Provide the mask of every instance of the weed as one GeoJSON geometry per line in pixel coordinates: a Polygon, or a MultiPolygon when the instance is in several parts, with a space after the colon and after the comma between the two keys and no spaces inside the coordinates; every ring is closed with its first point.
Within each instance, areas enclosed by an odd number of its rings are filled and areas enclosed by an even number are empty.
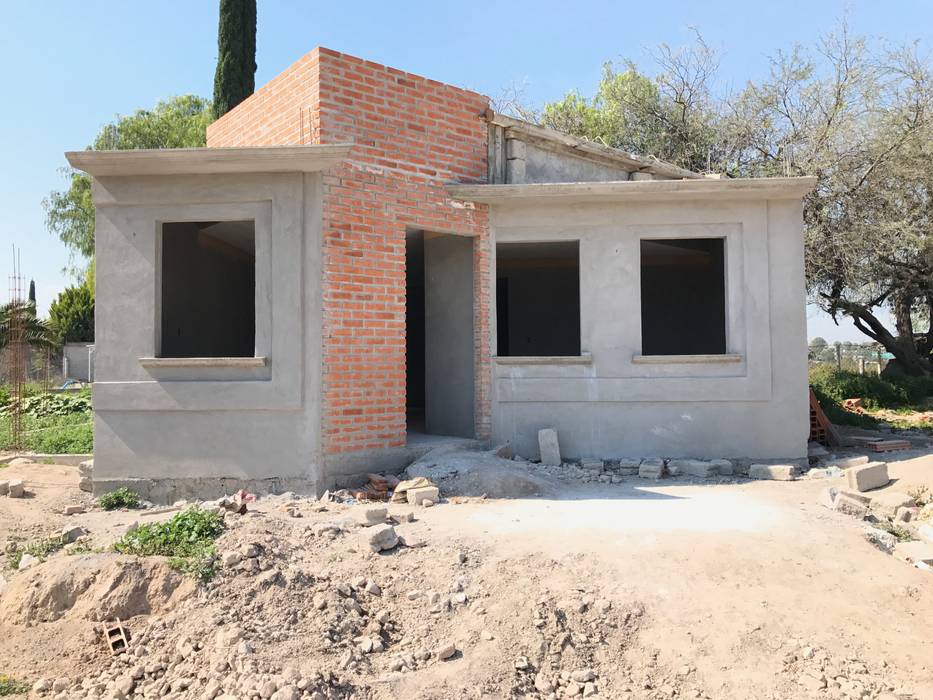
{"type": "Polygon", "coordinates": [[[911,498],[913,498],[918,507],[923,507],[929,504],[933,503],[933,492],[926,485],[920,485],[906,491],[911,498]]]}
{"type": "Polygon", "coordinates": [[[7,562],[9,567],[13,569],[18,569],[21,559],[24,554],[28,554],[42,560],[59,550],[65,545],[64,539],[60,536],[55,536],[34,541],[22,548],[18,548],[7,555],[7,562]]]}
{"type": "Polygon", "coordinates": [[[0,697],[22,694],[26,694],[29,690],[28,684],[22,681],[18,681],[11,676],[4,674],[0,674],[0,697]]]}
{"type": "Polygon", "coordinates": [[[99,497],[98,502],[101,508],[108,511],[123,508],[134,508],[138,507],[141,499],[139,495],[125,487],[122,487],[99,497]]]}
{"type": "Polygon", "coordinates": [[[223,518],[216,513],[203,510],[195,506],[177,514],[168,521],[141,526],[114,544],[114,549],[118,552],[143,556],[165,556],[170,558],[169,565],[201,580],[208,580],[216,571],[216,549],[214,541],[224,530],[223,518]]]}
{"type": "Polygon", "coordinates": [[[886,521],[881,521],[873,524],[874,527],[894,535],[899,542],[905,542],[913,540],[912,534],[906,529],[897,525],[895,525],[886,521]]]}

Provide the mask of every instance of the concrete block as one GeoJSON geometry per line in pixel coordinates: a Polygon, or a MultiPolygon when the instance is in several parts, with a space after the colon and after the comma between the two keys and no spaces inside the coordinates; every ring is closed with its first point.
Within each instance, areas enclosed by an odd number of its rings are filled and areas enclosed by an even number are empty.
{"type": "Polygon", "coordinates": [[[889,482],[887,467],[887,463],[883,462],[871,462],[860,466],[850,467],[846,471],[847,484],[849,488],[862,492],[886,486],[889,482]]]}
{"type": "Polygon", "coordinates": [[[643,460],[639,466],[638,476],[641,478],[646,478],[657,479],[661,478],[664,468],[663,460],[658,459],[643,460]]]}
{"type": "Polygon", "coordinates": [[[862,534],[868,542],[884,552],[889,554],[893,552],[898,542],[897,538],[892,534],[886,531],[870,526],[866,526],[862,534]]]}
{"type": "Polygon", "coordinates": [[[8,495],[9,491],[9,480],[0,481],[0,496],[4,496],[8,495]]]}
{"type": "Polygon", "coordinates": [[[933,545],[924,542],[916,541],[896,543],[893,553],[895,557],[913,565],[921,563],[927,566],[933,566],[933,545]]]}
{"type": "Polygon", "coordinates": [[[929,544],[933,544],[933,524],[925,524],[917,527],[916,530],[916,535],[918,539],[929,544]]]}
{"type": "Polygon", "coordinates": [[[540,460],[542,464],[552,466],[560,466],[562,462],[559,446],[557,431],[553,428],[547,428],[538,431],[538,437],[540,456],[540,460]]]}
{"type": "Polygon", "coordinates": [[[370,548],[373,552],[378,552],[391,549],[399,544],[399,539],[392,525],[385,524],[372,527],[362,531],[362,536],[364,544],[370,548]]]}
{"type": "Polygon", "coordinates": [[[589,457],[581,459],[580,468],[587,470],[597,470],[602,471],[605,466],[603,460],[594,458],[587,458],[589,457]]]}
{"type": "Polygon", "coordinates": [[[899,507],[895,513],[894,520],[895,523],[909,523],[916,515],[917,509],[913,507],[899,507]]]}
{"type": "Polygon", "coordinates": [[[688,475],[701,478],[706,478],[716,475],[718,472],[715,466],[710,462],[702,460],[688,459],[672,459],[668,464],[668,468],[672,474],[676,473],[688,475]]]}
{"type": "Polygon", "coordinates": [[[868,512],[868,504],[860,500],[853,498],[848,494],[844,492],[839,492],[836,497],[833,504],[833,510],[859,519],[864,518],[868,512]]]}
{"type": "Polygon", "coordinates": [[[94,460],[92,459],[81,462],[78,466],[79,478],[79,489],[86,492],[93,493],[93,472],[94,460]]]}
{"type": "Polygon", "coordinates": [[[834,460],[830,460],[831,465],[835,466],[841,469],[846,469],[867,464],[870,462],[870,457],[864,455],[844,458],[834,460]]]}
{"type": "Polygon", "coordinates": [[[756,479],[789,481],[795,479],[795,465],[752,464],[749,468],[749,478],[756,479]]]}
{"type": "Polygon", "coordinates": [[[25,494],[24,482],[20,479],[14,479],[9,481],[8,486],[8,496],[11,498],[23,498],[25,494]]]}
{"type": "Polygon", "coordinates": [[[901,492],[880,492],[872,496],[870,503],[870,511],[876,516],[888,519],[894,519],[898,509],[904,507],[908,508],[916,505],[913,498],[906,494],[901,492]]]}
{"type": "Polygon", "coordinates": [[[388,511],[386,507],[369,507],[364,510],[361,519],[361,523],[367,526],[382,524],[386,522],[388,511]]]}
{"type": "Polygon", "coordinates": [[[407,501],[411,505],[422,505],[424,501],[429,501],[436,504],[439,500],[439,489],[434,486],[406,490],[407,501]]]}

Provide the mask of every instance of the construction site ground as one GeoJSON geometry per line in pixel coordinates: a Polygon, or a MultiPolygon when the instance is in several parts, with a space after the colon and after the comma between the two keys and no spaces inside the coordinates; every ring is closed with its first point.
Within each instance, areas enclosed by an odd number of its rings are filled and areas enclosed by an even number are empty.
{"type": "MultiPolygon", "coordinates": [[[[33,541],[75,524],[89,531],[78,554],[60,551],[24,571],[3,570],[0,585],[0,672],[26,683],[35,697],[364,698],[594,697],[599,698],[933,698],[933,573],[909,566],[864,541],[862,523],[817,505],[818,495],[830,480],[769,481],[626,478],[622,484],[561,483],[543,496],[516,499],[468,498],[427,508],[387,504],[404,544],[378,554],[365,547],[364,506],[324,502],[300,496],[259,498],[245,515],[229,514],[217,550],[228,562],[206,586],[179,575],[158,558],[139,560],[108,551],[130,526],[171,517],[176,511],[161,509],[104,512],[78,486],[77,467],[26,463],[0,469],[0,479],[25,479],[28,498],[0,500],[0,543],[33,541]],[[98,632],[101,619],[122,617],[130,636],[129,652],[112,658],[98,632]],[[65,507],[84,503],[87,513],[65,516],[65,507]],[[251,557],[257,561],[252,571],[241,564],[251,557]]],[[[890,462],[891,488],[933,484],[933,455],[890,462]]]]}

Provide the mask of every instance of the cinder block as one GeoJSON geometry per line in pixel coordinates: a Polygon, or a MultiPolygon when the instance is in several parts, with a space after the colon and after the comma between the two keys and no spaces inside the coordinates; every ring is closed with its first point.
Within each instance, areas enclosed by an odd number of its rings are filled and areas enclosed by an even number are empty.
{"type": "Polygon", "coordinates": [[[865,517],[868,512],[868,504],[851,496],[851,495],[845,492],[840,492],[835,498],[833,506],[833,510],[860,519],[865,517]]]}
{"type": "Polygon", "coordinates": [[[689,459],[674,459],[669,462],[668,466],[672,474],[679,473],[701,478],[707,478],[718,473],[716,467],[710,462],[701,460],[689,459]]]}
{"type": "Polygon", "coordinates": [[[715,467],[718,474],[724,476],[729,476],[734,474],[734,467],[732,461],[725,459],[716,459],[711,461],[711,464],[715,467]]]}
{"type": "Polygon", "coordinates": [[[847,481],[848,488],[863,492],[885,486],[889,483],[887,467],[887,463],[883,462],[872,462],[867,464],[850,468],[845,470],[847,481]]]}
{"type": "Polygon", "coordinates": [[[641,462],[639,466],[638,476],[641,478],[646,478],[659,479],[662,475],[664,467],[663,461],[659,459],[649,459],[641,462]]]}
{"type": "Polygon", "coordinates": [[[847,469],[852,467],[861,466],[869,463],[870,461],[869,457],[865,455],[839,459],[835,460],[831,460],[831,464],[841,469],[847,469]]]}
{"type": "Polygon", "coordinates": [[[749,468],[749,478],[767,480],[775,480],[790,481],[796,478],[794,465],[751,464],[749,468]]]}
{"type": "Polygon", "coordinates": [[[434,486],[412,489],[406,490],[407,500],[410,505],[421,505],[424,500],[429,500],[436,504],[439,500],[439,489],[434,486]]]}

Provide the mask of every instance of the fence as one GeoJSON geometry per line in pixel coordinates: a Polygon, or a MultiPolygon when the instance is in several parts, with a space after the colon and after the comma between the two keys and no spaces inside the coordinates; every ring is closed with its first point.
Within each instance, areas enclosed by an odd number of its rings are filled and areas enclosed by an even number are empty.
{"type": "Polygon", "coordinates": [[[880,344],[872,343],[859,344],[853,343],[817,344],[811,343],[808,350],[809,366],[833,366],[841,370],[863,374],[880,374],[892,357],[880,344]]]}

